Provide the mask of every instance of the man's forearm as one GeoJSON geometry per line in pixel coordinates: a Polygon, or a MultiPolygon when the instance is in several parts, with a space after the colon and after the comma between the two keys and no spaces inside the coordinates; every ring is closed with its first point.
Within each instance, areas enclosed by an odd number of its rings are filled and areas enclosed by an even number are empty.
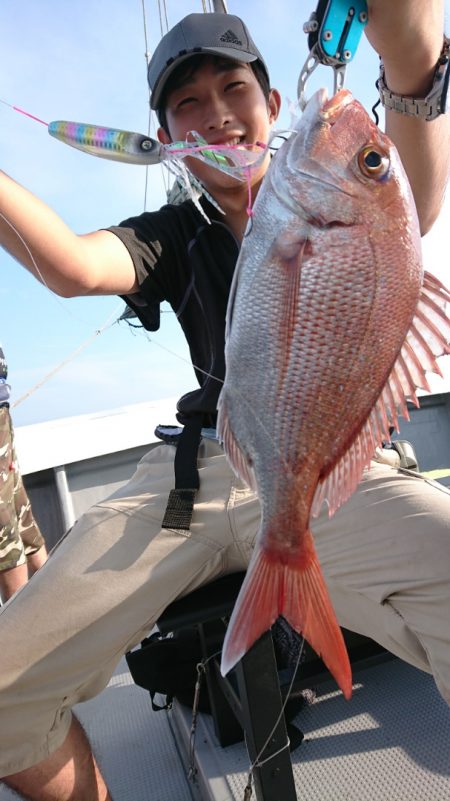
{"type": "MultiPolygon", "coordinates": [[[[443,44],[444,18],[444,4],[442,0],[427,0],[426,5],[420,0],[369,0],[369,24],[367,30],[368,38],[383,60],[386,84],[392,92],[408,97],[424,98],[431,89],[434,73],[443,44]]],[[[450,115],[446,114],[430,122],[406,116],[397,112],[386,110],[386,131],[398,149],[412,188],[423,235],[431,228],[441,208],[450,168],[450,115]]]]}
{"type": "Polygon", "coordinates": [[[119,238],[107,230],[100,230],[81,235],[75,234],[56,213],[31,193],[0,171],[0,245],[50,289],[65,298],[80,295],[118,294],[131,294],[139,289],[133,262],[129,252],[119,238]]]}
{"type": "MultiPolygon", "coordinates": [[[[445,114],[432,121],[412,118],[386,109],[386,132],[396,144],[410,181],[416,203],[422,235],[429,230],[438,216],[443,200],[450,167],[450,114],[445,114]]],[[[422,55],[418,52],[414,60],[413,68],[406,69],[394,61],[385,63],[386,83],[393,92],[409,97],[422,98],[430,91],[436,66],[443,45],[443,19],[441,24],[435,24],[434,38],[429,39],[427,49],[423,48],[422,55]]]]}
{"type": "Polygon", "coordinates": [[[450,141],[450,115],[446,114],[431,122],[427,122],[399,115],[392,111],[386,111],[386,131],[396,145],[408,176],[415,200],[422,235],[426,234],[432,227],[441,209],[447,184],[450,166],[450,156],[448,145],[450,141]]]}
{"type": "Polygon", "coordinates": [[[56,214],[44,203],[0,170],[0,245],[37,278],[58,294],[65,296],[83,293],[79,270],[79,255],[83,246],[81,241],[56,214]]]}

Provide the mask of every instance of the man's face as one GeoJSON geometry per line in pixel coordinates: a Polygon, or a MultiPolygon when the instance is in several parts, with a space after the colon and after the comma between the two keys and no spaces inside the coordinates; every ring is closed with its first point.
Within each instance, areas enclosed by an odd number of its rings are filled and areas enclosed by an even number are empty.
{"type": "MultiPolygon", "coordinates": [[[[267,143],[271,126],[278,113],[279,105],[279,94],[273,91],[268,102],[250,66],[242,63],[205,58],[203,63],[181,83],[168,94],[166,109],[166,118],[170,136],[160,128],[159,135],[162,142],[193,140],[189,132],[196,131],[210,144],[253,144],[257,142],[267,143]]],[[[237,187],[235,179],[195,158],[188,158],[187,162],[190,170],[208,189],[213,195],[219,191],[237,187]]],[[[252,173],[251,184],[259,182],[267,168],[268,159],[252,173]]]]}

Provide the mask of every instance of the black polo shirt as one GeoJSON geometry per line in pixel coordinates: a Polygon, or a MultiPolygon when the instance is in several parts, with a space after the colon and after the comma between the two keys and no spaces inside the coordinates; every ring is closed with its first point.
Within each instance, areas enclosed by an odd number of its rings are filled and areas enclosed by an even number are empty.
{"type": "Polygon", "coordinates": [[[225,319],[230,286],[239,251],[238,242],[223,221],[223,216],[206,200],[202,198],[201,202],[211,223],[203,217],[191,200],[178,205],[168,205],[155,212],[147,212],[124,221],[119,226],[108,229],[118,236],[130,252],[135,268],[140,290],[138,294],[125,296],[125,300],[148,330],[156,330],[159,326],[159,304],[164,300],[169,302],[179,321],[186,337],[194,367],[200,388],[183,396],[178,403],[178,418],[184,424],[193,413],[204,412],[204,425],[215,426],[217,401],[221,386],[225,371],[224,351],[225,339],[225,319]],[[206,376],[203,371],[216,378],[206,376]]]}

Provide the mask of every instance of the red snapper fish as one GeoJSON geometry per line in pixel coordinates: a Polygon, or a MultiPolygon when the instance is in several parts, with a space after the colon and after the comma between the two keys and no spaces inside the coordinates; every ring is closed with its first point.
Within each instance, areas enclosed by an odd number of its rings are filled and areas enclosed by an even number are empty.
{"type": "Polygon", "coordinates": [[[293,132],[274,157],[259,193],[237,265],[227,313],[226,377],[219,401],[218,433],[233,469],[257,494],[261,505],[261,523],[256,546],[227,630],[222,655],[221,671],[226,674],[281,614],[303,636],[328,666],[346,698],[351,697],[352,679],[347,652],[315,550],[310,521],[327,501],[330,516],[352,495],[377,446],[389,438],[389,426],[398,427],[398,414],[408,417],[406,400],[418,404],[415,388],[429,389],[424,371],[440,372],[435,357],[449,352],[450,322],[445,312],[450,293],[434,276],[423,272],[418,220],[409,184],[395,147],[371,120],[363,107],[344,89],[327,101],[324,89],[314,95],[293,132]]]}

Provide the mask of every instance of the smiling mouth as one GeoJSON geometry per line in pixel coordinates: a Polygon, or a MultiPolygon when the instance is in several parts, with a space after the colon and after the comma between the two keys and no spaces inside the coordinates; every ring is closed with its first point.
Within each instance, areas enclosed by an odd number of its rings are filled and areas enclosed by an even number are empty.
{"type": "Polygon", "coordinates": [[[192,152],[186,153],[189,157],[198,158],[206,164],[218,169],[239,181],[250,180],[250,172],[259,167],[266,155],[267,146],[260,142],[250,144],[245,141],[245,135],[240,135],[225,140],[209,142],[201,141],[192,146],[192,152]]]}
{"type": "Polygon", "coordinates": [[[225,141],[220,141],[209,144],[222,147],[235,147],[241,145],[245,145],[245,136],[236,136],[235,138],[229,139],[225,141]]]}

